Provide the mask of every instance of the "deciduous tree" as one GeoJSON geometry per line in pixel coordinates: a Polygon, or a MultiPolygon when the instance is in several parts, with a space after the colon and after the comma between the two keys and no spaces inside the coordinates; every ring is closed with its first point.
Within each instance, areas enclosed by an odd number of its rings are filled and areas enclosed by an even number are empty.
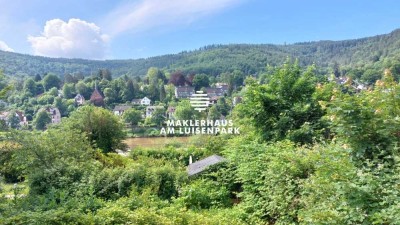
{"type": "Polygon", "coordinates": [[[142,119],[142,114],[139,110],[135,109],[132,108],[125,111],[123,115],[124,121],[131,124],[131,126],[136,126],[142,119]]]}
{"type": "Polygon", "coordinates": [[[191,106],[189,101],[188,100],[184,100],[180,102],[176,108],[175,113],[175,117],[176,119],[185,120],[195,119],[195,118],[197,115],[197,110],[196,112],[192,106],[191,106]]]}
{"type": "Polygon", "coordinates": [[[319,136],[319,132],[321,132],[325,125],[321,122],[321,118],[324,114],[317,101],[313,96],[316,87],[314,67],[310,67],[303,73],[297,63],[293,64],[288,61],[267,79],[270,81],[267,84],[261,85],[252,80],[248,79],[246,85],[245,101],[237,107],[241,112],[241,117],[245,117],[250,119],[255,127],[266,141],[272,141],[281,140],[286,138],[299,143],[311,143],[314,137],[319,136]]]}
{"type": "Polygon", "coordinates": [[[69,129],[75,129],[85,133],[88,138],[93,145],[103,150],[103,152],[109,152],[114,150],[122,146],[122,141],[125,137],[125,133],[123,131],[123,125],[119,118],[117,117],[108,110],[101,108],[87,105],[87,106],[80,107],[69,116],[63,123],[64,126],[69,129]]]}
{"type": "Polygon", "coordinates": [[[33,122],[34,125],[37,130],[43,130],[47,127],[45,126],[51,122],[51,120],[50,116],[47,111],[43,110],[40,110],[36,115],[36,116],[33,122]]]}
{"type": "Polygon", "coordinates": [[[195,88],[196,90],[200,90],[203,87],[208,87],[209,85],[209,79],[207,75],[205,74],[198,74],[196,75],[195,75],[193,79],[192,84],[195,88]]]}
{"type": "Polygon", "coordinates": [[[170,76],[170,78],[169,83],[170,83],[176,86],[184,86],[186,80],[184,75],[181,71],[177,71],[173,73],[170,76]]]}
{"type": "Polygon", "coordinates": [[[165,114],[165,109],[163,108],[156,108],[152,114],[151,119],[152,123],[154,123],[158,125],[159,126],[161,126],[163,122],[164,122],[166,118],[165,114]]]}
{"type": "Polygon", "coordinates": [[[31,78],[27,78],[29,79],[25,80],[24,85],[24,92],[29,94],[29,96],[35,96],[36,94],[36,85],[35,81],[31,78]]]}
{"type": "Polygon", "coordinates": [[[51,74],[47,74],[43,79],[43,85],[46,91],[47,91],[54,87],[58,89],[60,88],[61,81],[59,77],[57,75],[51,74]]]}

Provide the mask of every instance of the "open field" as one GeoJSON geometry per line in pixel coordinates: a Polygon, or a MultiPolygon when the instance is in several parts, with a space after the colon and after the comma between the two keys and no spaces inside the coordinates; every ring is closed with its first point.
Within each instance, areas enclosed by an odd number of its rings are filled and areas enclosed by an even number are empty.
{"type": "Polygon", "coordinates": [[[130,149],[133,149],[138,147],[147,148],[161,148],[167,145],[181,145],[179,146],[188,145],[190,142],[190,138],[192,137],[147,137],[143,138],[128,138],[123,142],[128,145],[130,149]]]}

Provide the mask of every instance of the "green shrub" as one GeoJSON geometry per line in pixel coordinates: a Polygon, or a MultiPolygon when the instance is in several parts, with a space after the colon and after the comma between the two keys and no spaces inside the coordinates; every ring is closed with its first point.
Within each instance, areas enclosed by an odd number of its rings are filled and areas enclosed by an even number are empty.
{"type": "Polygon", "coordinates": [[[134,190],[139,190],[139,193],[147,184],[148,180],[147,173],[146,169],[142,167],[139,167],[133,170],[126,170],[122,172],[118,178],[118,192],[120,196],[127,196],[131,190],[133,185],[136,189],[134,190]]]}
{"type": "Polygon", "coordinates": [[[95,224],[102,225],[107,225],[111,224],[116,225],[134,224],[133,222],[132,224],[133,218],[132,212],[129,208],[122,207],[116,204],[109,204],[108,206],[101,209],[96,213],[95,218],[95,224]]]}
{"type": "Polygon", "coordinates": [[[31,194],[43,194],[52,188],[70,190],[71,193],[77,191],[75,188],[87,174],[91,173],[96,167],[93,157],[94,152],[84,135],[76,131],[62,131],[55,129],[50,129],[45,132],[38,133],[24,132],[20,132],[12,133],[10,139],[14,141],[18,147],[15,151],[13,159],[26,175],[28,179],[31,194]]]}
{"type": "Polygon", "coordinates": [[[127,157],[119,155],[120,154],[114,153],[103,153],[99,150],[97,150],[96,155],[97,156],[95,156],[98,161],[102,163],[103,166],[108,167],[124,167],[128,165],[129,164],[129,160],[127,157]]]}
{"type": "Polygon", "coordinates": [[[186,186],[181,188],[179,198],[176,199],[176,203],[181,204],[186,207],[192,209],[208,209],[212,207],[227,207],[231,205],[229,196],[229,192],[224,186],[220,186],[216,183],[208,180],[195,180],[195,181],[186,186]]]}
{"type": "MultiPolygon", "coordinates": [[[[321,174],[322,182],[334,174],[343,179],[349,179],[354,171],[354,168],[348,158],[348,153],[341,147],[317,145],[313,148],[297,147],[291,142],[284,141],[269,145],[252,143],[247,145],[243,145],[234,150],[237,158],[232,159],[238,163],[238,178],[241,183],[244,191],[238,195],[243,199],[241,205],[250,216],[253,222],[262,221],[266,223],[285,224],[294,224],[305,220],[311,214],[299,216],[300,211],[309,209],[322,205],[317,199],[332,200],[331,204],[341,204],[343,201],[337,201],[337,196],[330,196],[333,190],[329,192],[323,188],[338,188],[328,182],[326,186],[312,185],[316,189],[311,190],[304,188],[315,183],[312,179],[321,174]],[[313,202],[308,201],[306,196],[318,196],[317,193],[321,195],[313,202]]],[[[325,206],[321,206],[316,212],[322,212],[325,206]]]]}
{"type": "Polygon", "coordinates": [[[23,225],[27,224],[32,225],[71,225],[69,224],[78,225],[90,225],[95,224],[93,217],[89,215],[84,214],[78,211],[67,211],[61,208],[57,209],[45,211],[31,212],[33,211],[22,212],[14,216],[8,218],[4,218],[4,220],[0,221],[0,224],[5,225],[23,225]]]}
{"type": "Polygon", "coordinates": [[[141,193],[145,189],[150,188],[158,196],[163,199],[169,199],[177,195],[179,186],[181,183],[185,182],[186,177],[186,173],[182,171],[176,170],[176,168],[169,165],[165,165],[158,167],[149,168],[143,165],[127,168],[106,168],[91,176],[91,181],[92,187],[95,195],[105,199],[116,199],[129,194],[133,189],[141,193]]]}
{"type": "Polygon", "coordinates": [[[95,173],[91,176],[90,181],[91,187],[95,196],[106,199],[116,199],[120,196],[118,192],[118,180],[120,176],[125,172],[122,168],[116,168],[112,169],[110,168],[106,168],[102,170],[95,173]]]}
{"type": "Polygon", "coordinates": [[[161,168],[156,170],[155,173],[158,178],[159,176],[159,185],[158,189],[157,194],[161,199],[171,199],[172,197],[176,197],[178,193],[178,188],[180,183],[183,182],[184,177],[181,172],[176,172],[174,168],[170,167],[163,167],[161,168]]]}
{"type": "Polygon", "coordinates": [[[17,146],[11,143],[12,142],[3,141],[0,145],[0,176],[3,176],[6,183],[14,183],[23,181],[23,174],[21,169],[18,165],[13,159],[13,156],[16,150],[17,150],[17,146]]]}
{"type": "Polygon", "coordinates": [[[207,156],[208,154],[204,149],[191,147],[186,149],[179,148],[175,148],[171,146],[170,147],[155,149],[156,148],[150,149],[136,148],[135,150],[131,151],[130,156],[132,159],[137,160],[142,156],[154,159],[163,159],[167,161],[172,162],[170,161],[177,162],[183,166],[188,166],[189,162],[190,155],[194,161],[199,160],[207,156]]]}

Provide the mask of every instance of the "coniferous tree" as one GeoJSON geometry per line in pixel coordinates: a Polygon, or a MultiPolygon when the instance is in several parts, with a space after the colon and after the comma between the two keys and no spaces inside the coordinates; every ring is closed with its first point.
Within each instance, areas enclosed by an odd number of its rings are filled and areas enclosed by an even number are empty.
{"type": "Polygon", "coordinates": [[[34,78],[34,81],[37,82],[41,81],[42,80],[42,76],[41,78],[40,74],[36,74],[34,78]]]}
{"type": "Polygon", "coordinates": [[[161,102],[165,100],[166,96],[166,92],[164,84],[161,84],[160,87],[160,100],[161,102]]]}
{"type": "Polygon", "coordinates": [[[123,99],[125,102],[132,101],[133,97],[134,99],[135,94],[135,90],[133,82],[131,79],[128,79],[125,90],[124,91],[124,99],[123,99]]]}

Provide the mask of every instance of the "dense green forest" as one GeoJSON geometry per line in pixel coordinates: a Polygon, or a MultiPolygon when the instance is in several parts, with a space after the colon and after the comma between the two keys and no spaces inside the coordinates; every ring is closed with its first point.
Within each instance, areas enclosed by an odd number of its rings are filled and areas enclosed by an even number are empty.
{"type": "MultiPolygon", "coordinates": [[[[42,74],[50,72],[59,75],[78,73],[86,75],[103,68],[109,69],[116,76],[126,75],[133,76],[140,76],[145,75],[149,67],[155,67],[172,72],[178,70],[189,73],[203,73],[215,76],[225,72],[231,72],[235,70],[239,70],[246,74],[256,74],[261,72],[266,65],[276,66],[281,64],[287,57],[299,59],[300,65],[310,65],[314,63],[324,72],[328,72],[330,67],[340,73],[360,76],[360,71],[371,70],[367,73],[371,76],[382,73],[383,69],[399,64],[400,38],[400,29],[387,34],[353,40],[308,42],[285,45],[259,44],[249,44],[211,45],[192,51],[185,51],[180,53],[153,57],[145,59],[123,60],[108,60],[102,61],[78,59],[67,59],[40,57],[0,51],[0,66],[4,71],[6,75],[17,76],[42,74]]],[[[400,67],[395,69],[400,71],[400,67]]]]}

